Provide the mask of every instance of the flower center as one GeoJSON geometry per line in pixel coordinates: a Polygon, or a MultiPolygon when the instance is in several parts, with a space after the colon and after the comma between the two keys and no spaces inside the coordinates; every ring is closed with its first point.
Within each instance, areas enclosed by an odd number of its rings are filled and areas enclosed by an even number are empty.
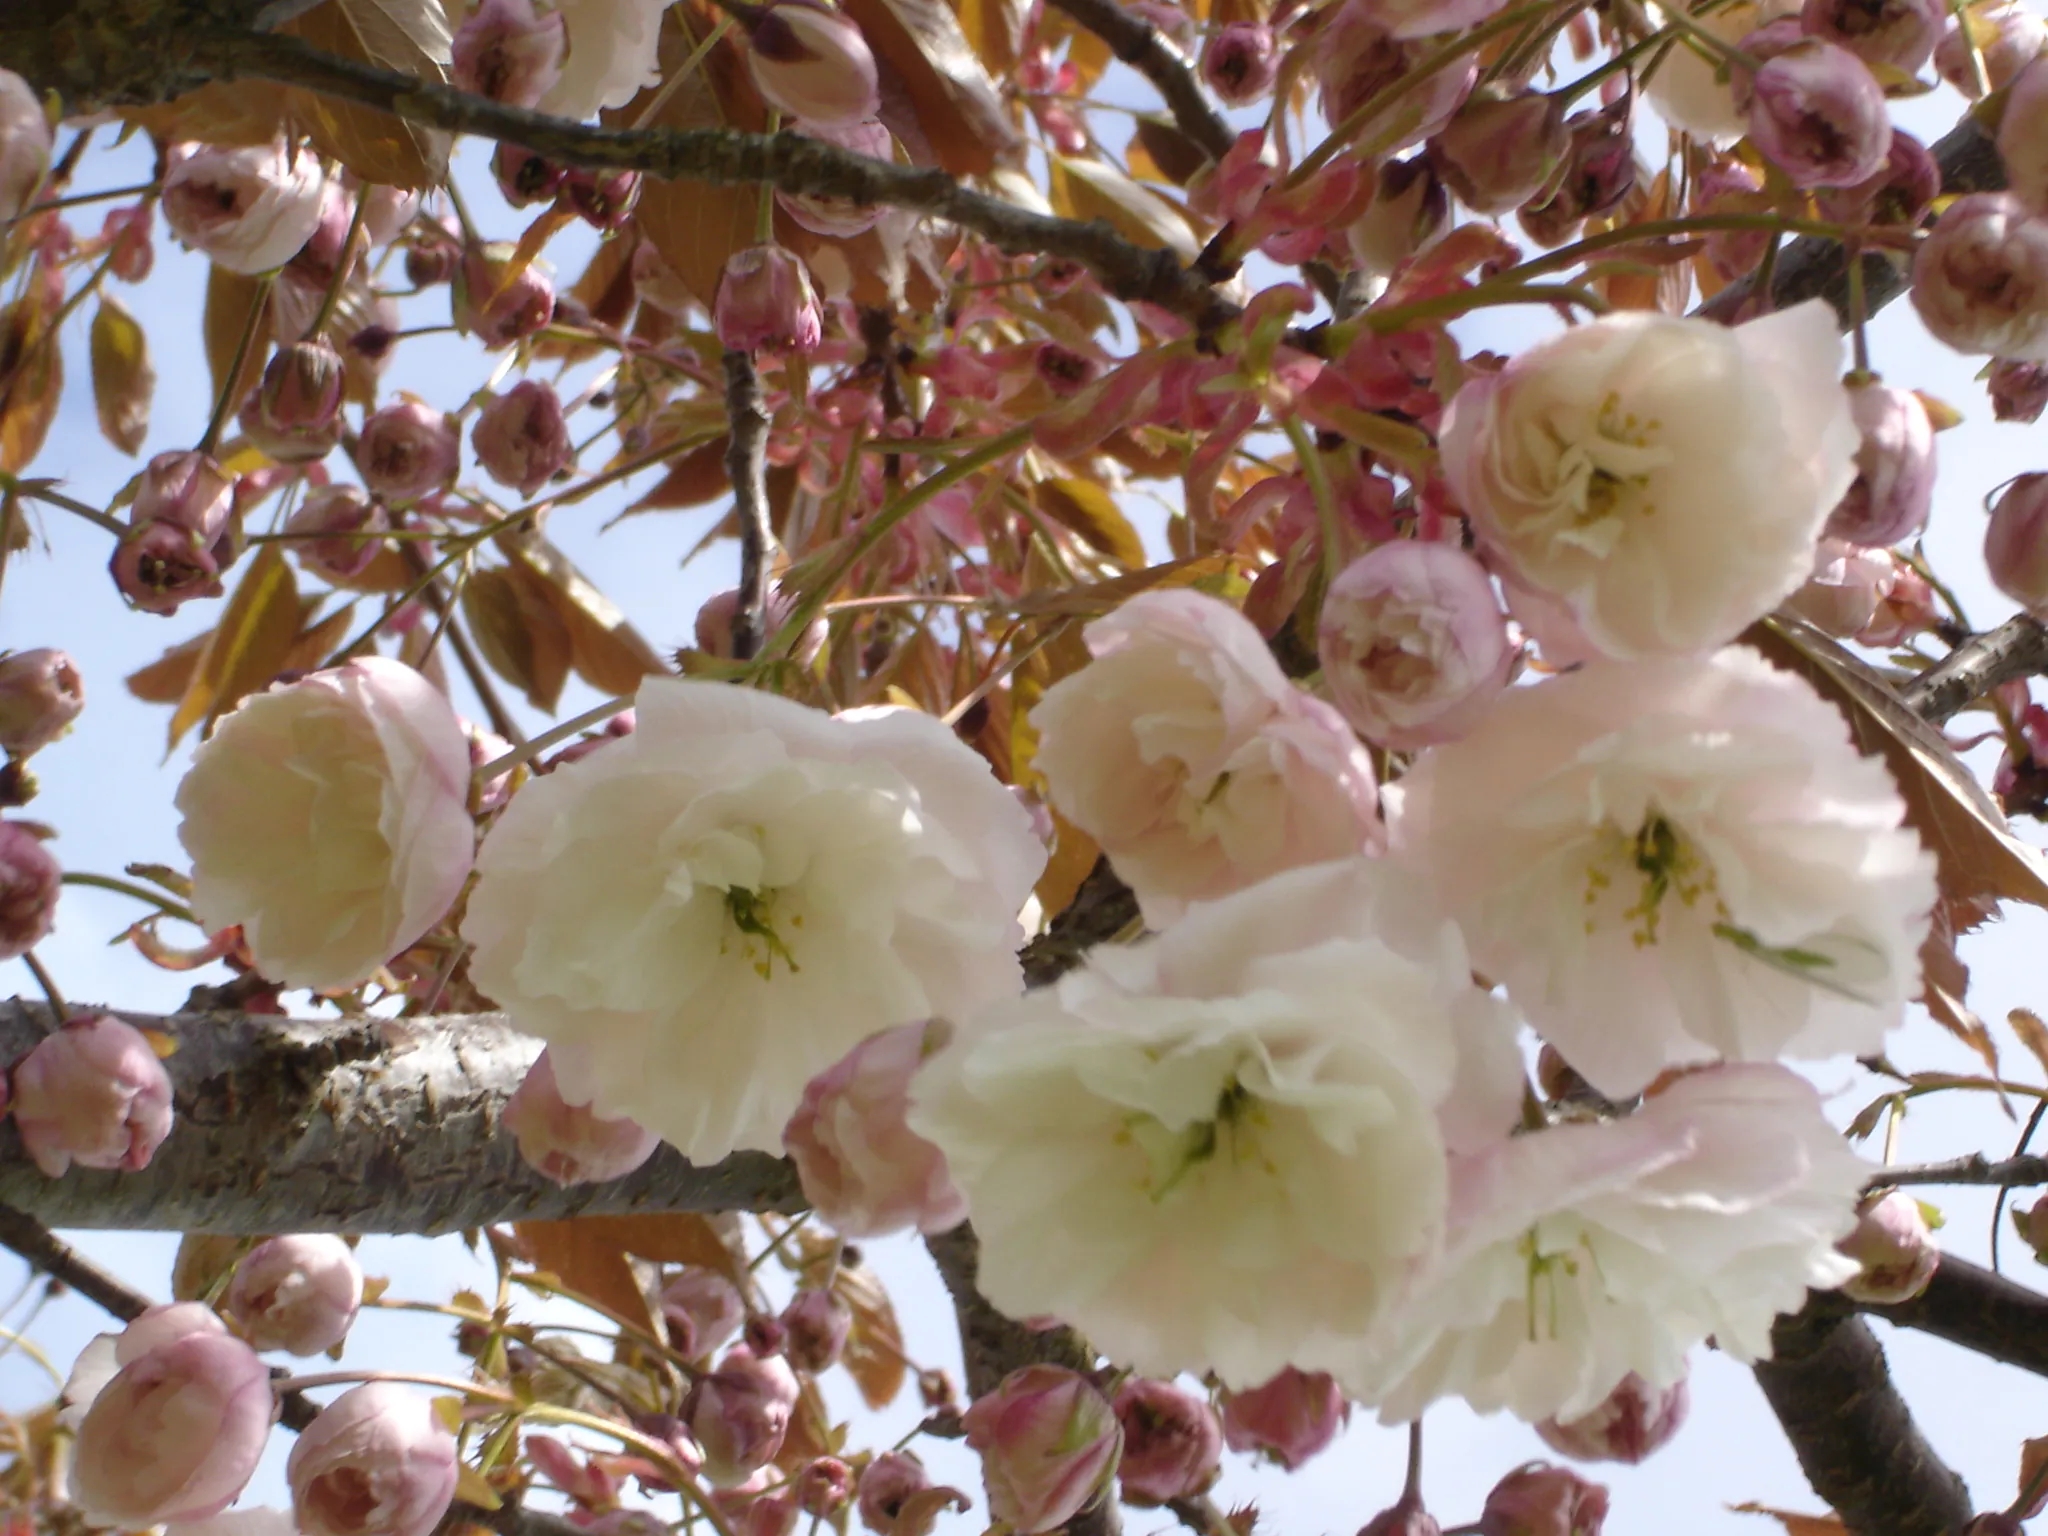
{"type": "Polygon", "coordinates": [[[1577,1284],[1583,1264],[1597,1276],[1600,1270],[1589,1233],[1581,1231],[1572,1245],[1560,1247],[1545,1247],[1535,1226],[1524,1232],[1517,1245],[1526,1267],[1525,1307],[1528,1342],[1560,1338],[1560,1298],[1566,1289],[1577,1284]]]}
{"type": "Polygon", "coordinates": [[[1669,454],[1655,444],[1655,436],[1663,424],[1657,419],[1643,420],[1623,409],[1618,394],[1610,392],[1602,401],[1588,432],[1569,438],[1557,435],[1557,499],[1566,515],[1567,526],[1559,530],[1559,537],[1605,553],[1619,533],[1617,518],[1632,511],[1648,517],[1656,513],[1655,503],[1646,499],[1650,473],[1668,462],[1669,454]]]}
{"type": "Polygon", "coordinates": [[[1591,936],[1604,909],[1626,892],[1630,880],[1637,882],[1635,899],[1616,914],[1630,925],[1635,946],[1642,949],[1658,943],[1662,912],[1667,898],[1675,895],[1683,906],[1691,909],[1702,897],[1715,895],[1715,871],[1684,832],[1653,809],[1633,834],[1624,833],[1609,821],[1599,832],[1595,851],[1586,868],[1584,931],[1591,936]]]}
{"type": "MultiPolygon", "coordinates": [[[[775,890],[757,890],[734,886],[725,890],[725,906],[734,933],[721,939],[721,954],[731,953],[735,941],[748,964],[764,981],[770,979],[775,961],[780,960],[793,974],[801,970],[788,945],[775,928],[775,908],[780,892],[775,890]]],[[[792,929],[799,929],[804,925],[801,913],[790,913],[787,922],[792,929]]]]}
{"type": "Polygon", "coordinates": [[[1211,1117],[1175,1129],[1152,1115],[1140,1112],[1127,1117],[1115,1140],[1122,1144],[1134,1144],[1145,1156],[1147,1168],[1138,1185],[1156,1203],[1165,1200],[1197,1167],[1212,1161],[1226,1144],[1233,1166],[1255,1160],[1265,1173],[1278,1175],[1277,1164],[1259,1151],[1255,1131],[1268,1123],[1264,1107],[1233,1075],[1221,1089],[1211,1117]]]}

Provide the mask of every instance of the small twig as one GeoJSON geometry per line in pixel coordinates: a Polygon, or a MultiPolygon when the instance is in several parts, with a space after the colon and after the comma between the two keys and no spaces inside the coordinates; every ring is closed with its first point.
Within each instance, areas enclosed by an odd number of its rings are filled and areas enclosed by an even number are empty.
{"type": "Polygon", "coordinates": [[[86,1297],[123,1322],[130,1322],[152,1306],[150,1299],[81,1255],[33,1217],[11,1206],[0,1205],[0,1243],[32,1266],[86,1297]]]}
{"type": "Polygon", "coordinates": [[[726,383],[726,407],[730,430],[725,465],[733,492],[735,518],[739,527],[741,552],[738,591],[731,622],[732,659],[745,662],[756,657],[767,634],[769,552],[773,541],[765,482],[767,432],[770,424],[764,409],[758,377],[750,353],[729,349],[722,354],[726,383]]]}
{"type": "Polygon", "coordinates": [[[1146,77],[1159,92],[1182,132],[1213,161],[1221,161],[1237,137],[1203,89],[1191,61],[1163,34],[1118,0],[1051,0],[1054,6],[1109,44],[1116,57],[1146,77]]]}
{"type": "Polygon", "coordinates": [[[1872,1189],[1912,1185],[1942,1185],[2020,1188],[2048,1185],[2048,1156],[2027,1155],[1994,1162],[1978,1153],[1945,1161],[1886,1169],[1872,1176],[1865,1187],[1872,1189]]]}
{"type": "Polygon", "coordinates": [[[223,378],[220,394],[197,450],[201,454],[212,455],[227,422],[238,405],[242,376],[267,311],[273,278],[266,276],[258,282],[231,362],[223,378]]]}
{"type": "Polygon", "coordinates": [[[70,1016],[70,1010],[52,975],[40,961],[33,951],[29,950],[20,957],[31,972],[44,993],[54,1016],[52,1028],[60,1028],[70,1016]]]}

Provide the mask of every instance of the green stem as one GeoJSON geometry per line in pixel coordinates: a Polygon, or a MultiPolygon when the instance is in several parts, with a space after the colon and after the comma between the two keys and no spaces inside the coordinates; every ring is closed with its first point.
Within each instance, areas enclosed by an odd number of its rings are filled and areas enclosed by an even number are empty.
{"type": "Polygon", "coordinates": [[[594,726],[600,725],[633,705],[636,695],[622,695],[610,699],[529,739],[521,745],[475,769],[472,776],[475,783],[485,783],[534,759],[552,747],[594,726]]]}
{"type": "Polygon", "coordinates": [[[354,267],[357,238],[363,226],[367,204],[367,186],[358,195],[340,256],[319,310],[305,335],[306,340],[316,342],[321,338],[338,303],[341,292],[354,267]]]}
{"type": "Polygon", "coordinates": [[[155,906],[165,915],[196,924],[196,919],[189,909],[141,885],[114,877],[79,871],[66,870],[61,877],[64,884],[101,889],[124,895],[155,906]]]}
{"type": "Polygon", "coordinates": [[[223,379],[220,393],[205,432],[197,447],[198,453],[211,456],[229,417],[236,404],[237,388],[266,311],[275,274],[266,274],[258,283],[231,363],[223,379]]]}
{"type": "Polygon", "coordinates": [[[126,537],[128,529],[117,519],[103,511],[42,485],[34,483],[24,483],[4,474],[0,474],[0,492],[20,495],[59,507],[98,525],[118,538],[126,537]]]}

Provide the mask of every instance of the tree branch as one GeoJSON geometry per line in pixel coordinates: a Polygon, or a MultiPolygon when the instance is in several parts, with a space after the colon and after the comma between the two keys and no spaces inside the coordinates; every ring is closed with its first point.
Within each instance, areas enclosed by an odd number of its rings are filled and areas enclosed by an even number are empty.
{"type": "Polygon", "coordinates": [[[769,420],[764,410],[759,382],[750,354],[730,349],[722,355],[726,382],[726,407],[730,431],[725,464],[732,490],[741,546],[738,591],[731,622],[732,658],[742,661],[755,657],[765,637],[768,590],[768,553],[773,540],[765,482],[765,457],[769,420]]]}
{"type": "Polygon", "coordinates": [[[1813,1313],[1818,1302],[1840,1312],[1855,1309],[1945,1340],[1986,1357],[2048,1377],[2048,1298],[1999,1274],[1945,1253],[1927,1289],[1910,1301],[1887,1305],[1855,1304],[1832,1292],[1816,1296],[1806,1310],[1813,1313]]]}
{"type": "MultiPolygon", "coordinates": [[[[530,1169],[498,1126],[503,1107],[540,1047],[514,1031],[502,1015],[308,1021],[264,1015],[187,1014],[164,1018],[123,1013],[130,1022],[173,1035],[179,1047],[166,1062],[176,1096],[177,1124],[146,1170],[134,1173],[79,1170],[48,1179],[25,1157],[13,1124],[0,1124],[0,1200],[50,1226],[250,1234],[317,1231],[441,1233],[509,1220],[680,1210],[801,1210],[804,1203],[790,1164],[761,1153],[741,1153],[710,1167],[693,1167],[665,1145],[644,1167],[620,1180],[560,1188],[530,1169]]],[[[0,1001],[0,1063],[18,1060],[44,1033],[35,1008],[0,1001]]]]}
{"type": "Polygon", "coordinates": [[[1901,690],[1901,700],[1930,723],[1939,724],[2007,681],[2048,671],[2048,627],[2024,612],[1994,629],[1970,638],[1901,690]]]}
{"type": "Polygon", "coordinates": [[[1156,87],[1182,132],[1215,161],[1220,161],[1237,138],[1202,88],[1190,61],[1166,36],[1116,0],[1050,0],[1055,7],[1108,43],[1117,58],[1146,77],[1156,87]]]}
{"type": "Polygon", "coordinates": [[[2019,1156],[1999,1161],[1989,1160],[1980,1153],[1941,1162],[1887,1168],[1872,1176],[1866,1188],[1873,1189],[1928,1184],[1982,1186],[2013,1188],[2048,1185],[2048,1156],[2019,1156]]]}
{"type": "Polygon", "coordinates": [[[131,1321],[151,1306],[150,1299],[84,1257],[34,1218],[10,1206],[0,1205],[0,1243],[40,1271],[89,1299],[123,1322],[131,1321]]]}
{"type": "Polygon", "coordinates": [[[1882,1351],[1867,1325],[1855,1317],[1817,1315],[1810,1310],[1779,1319],[1773,1329],[1774,1358],[1754,1366],[1757,1379],[1792,1443],[1807,1479],[1856,1536],[1958,1536],[1973,1516],[1964,1482],[1941,1461],[1920,1433],[1902,1399],[1890,1385],[1882,1351]]]}

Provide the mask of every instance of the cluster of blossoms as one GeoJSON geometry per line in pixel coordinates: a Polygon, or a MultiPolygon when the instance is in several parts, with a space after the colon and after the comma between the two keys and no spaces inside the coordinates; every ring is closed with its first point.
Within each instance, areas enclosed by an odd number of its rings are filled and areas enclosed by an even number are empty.
{"type": "MultiPolygon", "coordinates": [[[[0,70],[0,217],[26,278],[7,325],[65,314],[67,271],[139,282],[154,216],[256,303],[204,443],[152,456],[118,501],[111,578],[133,607],[164,615],[287,568],[250,530],[267,505],[295,572],[383,613],[349,646],[314,620],[221,695],[176,800],[207,957],[348,1003],[497,1007],[544,1045],[503,1118],[530,1167],[559,1184],[623,1178],[668,1144],[692,1163],[787,1151],[814,1211],[844,1239],[976,1226],[981,1291],[1008,1315],[1078,1328],[1109,1365],[1020,1369],[959,1416],[997,1523],[1035,1536],[1108,1496],[1165,1505],[1207,1489],[1226,1446],[1295,1467],[1331,1444],[1356,1403],[1395,1424],[1448,1397],[1531,1421],[1560,1455],[1638,1460],[1677,1430],[1693,1348],[1757,1360],[1810,1286],[1880,1301],[1916,1294],[1935,1262],[1923,1212],[1854,1156],[1791,1061],[1878,1053],[1915,995],[1940,892],[1894,781],[1814,686],[1740,643],[1767,619],[1887,648],[1937,629],[1935,589],[1910,548],[1930,519],[1942,406],[1850,365],[1828,306],[1769,307],[1777,235],[1816,224],[1900,261],[1928,332],[1980,357],[2001,419],[2038,417],[2048,390],[2048,24],[2003,1],[1662,3],[1560,21],[1571,54],[1655,63],[1544,88],[1548,54],[1502,31],[1505,0],[1327,0],[1198,30],[1171,5],[1143,8],[1202,89],[1232,109],[1276,104],[1264,126],[1139,140],[1156,192],[1099,155],[1081,58],[1040,8],[1014,29],[1015,89],[987,88],[991,145],[958,145],[979,69],[963,36],[946,93],[825,0],[743,5],[699,36],[665,0],[477,0],[434,61],[461,91],[568,120],[781,127],[877,164],[939,165],[1029,202],[1013,163],[1036,132],[1059,205],[1185,255],[1218,309],[1132,304],[1139,347],[1119,357],[1100,275],[819,191],[752,191],[726,246],[674,187],[501,143],[490,172],[529,238],[485,240],[458,203],[361,177],[313,136],[224,145],[164,137],[159,184],[88,241],[34,202],[53,173],[48,114],[0,70]],[[728,488],[752,400],[774,502],[748,548],[782,586],[713,599],[674,675],[547,542],[545,514],[597,439],[573,423],[610,406],[618,453],[585,485],[665,466],[643,509],[697,506],[728,488]],[[569,670],[633,698],[633,714],[553,755],[496,741],[454,712],[435,645],[447,630],[550,710],[569,670]],[[1924,69],[1992,104],[2007,189],[1940,201],[1942,166],[1888,114],[1924,69]],[[454,411],[382,384],[405,320],[389,265],[505,366],[454,411]],[[1017,957],[1099,851],[1148,932],[1032,977],[1017,957]],[[1448,317],[1532,299],[1594,313],[1508,359],[1462,352],[1448,317]],[[1153,568],[1110,493],[1137,478],[1178,479],[1173,564],[1153,568]],[[586,277],[559,291],[536,250],[572,220],[601,239],[586,277]],[[1636,155],[1639,106],[1685,139],[1656,191],[1636,155]],[[1659,263],[1655,293],[1625,303],[1607,249],[1659,263]],[[1305,89],[1333,136],[1297,146],[1278,102],[1305,89]],[[1697,244],[1614,240],[1655,201],[1697,244]],[[1248,288],[1252,259],[1342,281],[1248,288]],[[1726,323],[1681,314],[1691,284],[1727,292],[1726,323]],[[959,614],[953,630],[898,616],[922,602],[959,614]],[[464,480],[466,455],[517,507],[464,480]]],[[[174,1305],[97,1344],[70,1383],[80,1508],[125,1524],[210,1520],[245,1486],[277,1411],[262,1349],[319,1354],[346,1337],[364,1289],[347,1244],[302,1236],[245,1255],[212,1309],[174,1305]]],[[[782,1466],[809,1377],[845,1352],[847,1301],[809,1283],[778,1311],[696,1267],[659,1285],[659,1325],[687,1383],[635,1421],[649,1487],[709,1487],[752,1536],[855,1509],[877,1536],[917,1536],[964,1499],[903,1454],[782,1466]]],[[[449,1508],[458,1443],[423,1395],[369,1382],[329,1405],[292,1451],[293,1521],[308,1536],[419,1536],[449,1508]]],[[[111,1016],[75,1016],[10,1070],[11,1115],[39,1168],[142,1169],[171,1132],[173,1088],[150,1037],[111,1016]]],[[[84,701],[61,652],[0,656],[1,803],[84,701]]],[[[36,823],[0,820],[0,959],[50,933],[61,874],[36,823]]],[[[1985,553],[2000,589],[2048,616],[2048,475],[2000,494],[1985,553]]],[[[1597,1531],[1605,1492],[1536,1463],[1495,1487],[1478,1529],[1597,1531]]],[[[527,1457],[576,1502],[610,1472],[529,1444],[527,1457]]],[[[1367,1530],[1434,1528],[1398,1504],[1367,1530]]],[[[2022,698],[2013,742],[2048,734],[2022,698]]]]}

